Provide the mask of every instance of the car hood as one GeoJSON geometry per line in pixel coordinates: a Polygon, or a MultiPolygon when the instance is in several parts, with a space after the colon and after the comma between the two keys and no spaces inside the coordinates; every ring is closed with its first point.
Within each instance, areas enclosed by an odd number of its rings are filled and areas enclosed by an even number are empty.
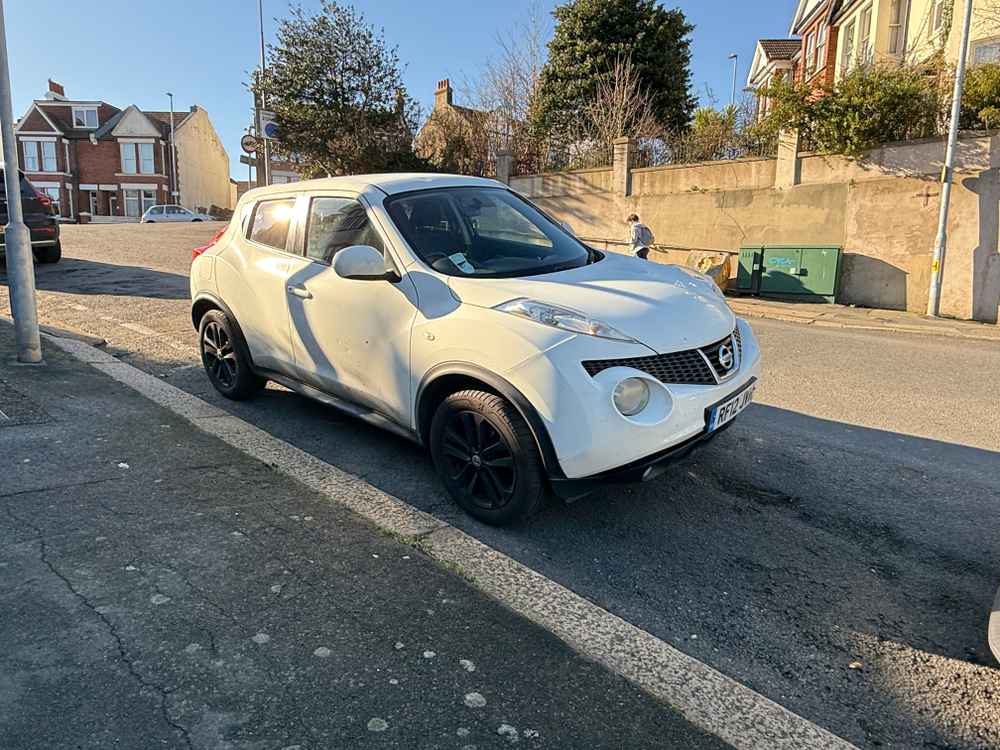
{"type": "Polygon", "coordinates": [[[613,326],[659,353],[683,350],[716,342],[732,332],[736,319],[725,301],[710,290],[710,279],[681,268],[609,253],[601,261],[575,269],[538,276],[496,279],[478,279],[470,277],[449,277],[449,286],[459,302],[484,307],[493,307],[514,299],[526,298],[571,308],[613,326]]]}

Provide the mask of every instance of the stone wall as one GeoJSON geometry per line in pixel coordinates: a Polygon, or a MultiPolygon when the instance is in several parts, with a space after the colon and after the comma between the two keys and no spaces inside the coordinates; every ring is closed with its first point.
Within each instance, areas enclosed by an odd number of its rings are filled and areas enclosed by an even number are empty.
{"type": "MultiPolygon", "coordinates": [[[[777,244],[830,244],[844,248],[840,303],[923,312],[926,308],[940,197],[939,177],[944,153],[943,140],[933,139],[881,147],[862,160],[796,153],[776,159],[752,159],[672,167],[632,170],[624,191],[615,189],[614,168],[513,178],[510,185],[574,228],[580,236],[602,240],[624,239],[626,216],[634,211],[650,226],[670,261],[682,260],[685,249],[736,252],[742,246],[777,244]]],[[[1000,262],[998,235],[1000,224],[1000,136],[974,133],[961,139],[949,223],[949,247],[945,262],[941,311],[944,315],[996,323],[1000,306],[1000,262]]]]}

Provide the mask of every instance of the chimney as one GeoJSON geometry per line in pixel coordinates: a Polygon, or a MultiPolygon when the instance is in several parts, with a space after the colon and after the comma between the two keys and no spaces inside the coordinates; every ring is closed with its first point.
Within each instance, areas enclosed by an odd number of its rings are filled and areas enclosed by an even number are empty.
{"type": "Polygon", "coordinates": [[[48,80],[48,90],[46,94],[46,99],[57,100],[66,100],[65,90],[63,85],[50,78],[48,80]]]}
{"type": "Polygon", "coordinates": [[[438,82],[435,94],[435,109],[453,105],[453,94],[449,79],[443,79],[438,82]]]}

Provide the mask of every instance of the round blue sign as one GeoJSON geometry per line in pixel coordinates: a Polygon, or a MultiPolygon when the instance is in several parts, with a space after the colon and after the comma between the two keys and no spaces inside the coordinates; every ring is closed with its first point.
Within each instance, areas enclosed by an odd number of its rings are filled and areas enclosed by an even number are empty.
{"type": "Polygon", "coordinates": [[[266,138],[273,139],[277,138],[278,134],[278,125],[274,122],[268,122],[264,128],[264,134],[266,138]]]}

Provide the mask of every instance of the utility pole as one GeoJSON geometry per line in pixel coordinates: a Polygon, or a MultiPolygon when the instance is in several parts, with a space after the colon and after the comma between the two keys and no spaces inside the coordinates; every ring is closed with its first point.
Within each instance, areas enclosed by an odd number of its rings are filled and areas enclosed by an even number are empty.
{"type": "MultiPolygon", "coordinates": [[[[256,126],[262,141],[262,153],[258,158],[258,181],[262,175],[264,187],[271,184],[270,146],[261,126],[260,110],[259,109],[256,126]],[[263,163],[263,169],[261,172],[261,159],[263,163]]],[[[260,37],[259,41],[260,67],[260,109],[266,109],[267,103],[264,87],[265,69],[265,46],[263,14],[263,0],[258,0],[259,25],[260,37]]]]}
{"type": "Polygon", "coordinates": [[[174,98],[172,92],[166,92],[170,102],[170,130],[171,152],[172,184],[172,193],[173,203],[180,204],[177,177],[177,160],[175,136],[174,107],[174,98]]]}
{"type": "Polygon", "coordinates": [[[0,136],[2,140],[4,163],[4,177],[7,201],[8,221],[4,231],[6,260],[11,308],[14,321],[17,361],[24,363],[35,364],[43,361],[37,317],[37,305],[32,251],[29,230],[24,223],[16,142],[14,135],[9,65],[7,49],[3,0],[0,0],[0,136]]]}
{"type": "Polygon", "coordinates": [[[958,69],[956,75],[946,156],[942,176],[941,202],[937,235],[933,254],[931,279],[927,312],[928,316],[937,317],[940,311],[940,304],[943,269],[947,246],[947,228],[960,116],[970,37],[973,0],[965,0],[965,10],[962,39],[959,54],[958,69]]]}
{"type": "Polygon", "coordinates": [[[733,61],[733,68],[732,89],[730,106],[735,109],[735,103],[737,87],[738,69],[738,53],[731,53],[728,57],[728,59],[733,61]]]}

